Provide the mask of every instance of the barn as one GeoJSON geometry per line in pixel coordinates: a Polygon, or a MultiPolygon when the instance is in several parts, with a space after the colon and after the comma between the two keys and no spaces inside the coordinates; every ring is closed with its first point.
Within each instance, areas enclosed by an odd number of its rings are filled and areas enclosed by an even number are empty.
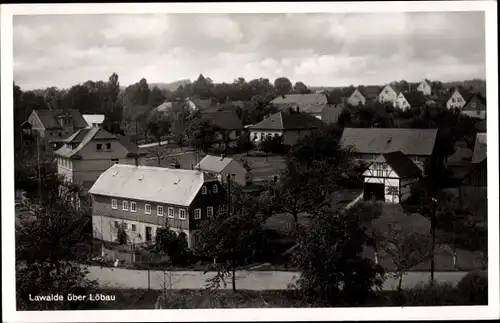
{"type": "Polygon", "coordinates": [[[374,161],[370,163],[367,169],[363,172],[364,184],[363,196],[365,200],[370,200],[374,198],[378,201],[382,201],[388,203],[400,203],[409,198],[411,194],[411,186],[418,182],[422,174],[421,169],[408,157],[399,151],[379,155],[374,161]]]}

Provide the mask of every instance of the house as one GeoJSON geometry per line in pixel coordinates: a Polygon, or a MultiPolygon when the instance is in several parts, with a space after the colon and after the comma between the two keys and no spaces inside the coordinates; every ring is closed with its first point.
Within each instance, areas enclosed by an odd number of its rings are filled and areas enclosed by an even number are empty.
{"type": "Polygon", "coordinates": [[[487,155],[486,151],[487,147],[487,137],[486,133],[477,133],[472,158],[472,166],[470,174],[466,177],[464,181],[464,185],[468,185],[476,187],[487,187],[487,155]]]}
{"type": "Polygon", "coordinates": [[[93,182],[97,180],[100,175],[110,167],[115,164],[145,165],[146,161],[146,152],[140,149],[134,144],[124,137],[111,134],[103,129],[96,127],[86,128],[80,130],[70,137],[63,141],[63,146],[54,153],[58,167],[58,174],[63,175],[68,182],[80,184],[87,188],[91,186],[93,182]]]}
{"type": "Polygon", "coordinates": [[[432,89],[431,82],[425,79],[424,80],[420,82],[416,89],[416,91],[420,92],[421,93],[425,96],[431,96],[432,92],[432,89]]]}
{"type": "Polygon", "coordinates": [[[234,182],[241,186],[245,186],[250,183],[251,180],[249,172],[237,161],[232,158],[224,156],[225,155],[219,156],[207,155],[193,168],[195,168],[214,176],[220,181],[224,183],[229,175],[234,182]]]}
{"type": "Polygon", "coordinates": [[[324,124],[321,120],[306,113],[294,110],[290,108],[287,112],[281,111],[270,116],[258,123],[247,128],[250,130],[250,140],[254,142],[258,142],[272,136],[283,136],[283,145],[291,146],[297,143],[301,139],[316,130],[322,127],[324,124]]]}
{"type": "Polygon", "coordinates": [[[379,155],[376,159],[371,162],[363,174],[364,182],[363,196],[364,200],[370,200],[374,197],[378,201],[383,201],[387,203],[400,203],[409,198],[411,194],[411,186],[418,182],[422,174],[422,170],[406,155],[399,151],[396,151],[379,155]]]}
{"type": "Polygon", "coordinates": [[[477,93],[478,94],[473,94],[465,104],[463,108],[462,109],[461,114],[475,119],[484,120],[486,119],[486,98],[484,98],[481,94],[477,93]]]}
{"type": "Polygon", "coordinates": [[[420,129],[398,128],[344,128],[341,140],[341,145],[346,148],[351,147],[356,154],[358,159],[368,161],[372,161],[382,154],[399,151],[410,158],[413,162],[423,170],[426,163],[430,162],[434,154],[434,149],[438,133],[438,129],[420,129]]]}
{"type": "Polygon", "coordinates": [[[188,247],[192,248],[199,240],[198,234],[202,221],[215,215],[219,207],[224,204],[226,195],[225,190],[221,183],[215,178],[202,171],[116,164],[102,173],[89,191],[92,198],[92,218],[95,238],[106,241],[116,241],[119,227],[123,227],[127,235],[128,243],[137,244],[154,242],[157,229],[167,227],[178,235],[186,240],[188,247]]]}
{"type": "Polygon", "coordinates": [[[220,106],[220,104],[213,99],[209,99],[191,98],[193,99],[189,99],[194,105],[195,106],[197,111],[198,111],[203,115],[207,114],[209,115],[215,113],[219,110],[220,106]]]}
{"type": "Polygon", "coordinates": [[[104,121],[105,119],[105,115],[103,114],[86,114],[82,115],[84,119],[88,125],[88,127],[100,127],[104,121]]]}
{"type": "Polygon", "coordinates": [[[364,105],[370,103],[376,102],[378,100],[378,96],[380,92],[380,88],[377,86],[368,86],[364,87],[359,87],[349,96],[346,103],[352,106],[364,105]]]}
{"type": "Polygon", "coordinates": [[[43,139],[44,143],[53,149],[57,149],[62,145],[61,141],[67,138],[79,130],[87,127],[88,125],[80,112],[76,109],[66,110],[35,109],[32,112],[27,121],[21,126],[24,128],[30,128],[32,133],[37,135],[43,139]]]}
{"type": "Polygon", "coordinates": [[[271,103],[272,104],[282,111],[286,111],[291,108],[311,115],[321,120],[326,123],[336,123],[344,108],[344,104],[330,104],[325,93],[321,92],[322,93],[296,94],[289,94],[275,98],[271,103]]]}
{"type": "Polygon", "coordinates": [[[381,103],[385,102],[394,103],[396,100],[398,96],[398,92],[394,89],[394,87],[389,84],[382,89],[378,95],[377,101],[381,103]]]}
{"type": "Polygon", "coordinates": [[[455,88],[448,100],[447,99],[446,105],[447,109],[452,109],[456,108],[458,109],[462,109],[467,101],[466,95],[465,93],[461,93],[458,88],[455,88]]]}
{"type": "Polygon", "coordinates": [[[427,105],[432,106],[432,102],[428,102],[425,98],[420,92],[416,91],[410,92],[400,92],[394,102],[394,107],[399,108],[405,111],[411,108],[417,108],[427,105]]]}
{"type": "Polygon", "coordinates": [[[235,146],[239,137],[243,134],[244,127],[242,121],[238,116],[235,111],[216,111],[209,113],[201,114],[202,118],[210,122],[215,125],[218,129],[216,136],[216,141],[226,144],[224,141],[228,141],[229,146],[235,146]]]}

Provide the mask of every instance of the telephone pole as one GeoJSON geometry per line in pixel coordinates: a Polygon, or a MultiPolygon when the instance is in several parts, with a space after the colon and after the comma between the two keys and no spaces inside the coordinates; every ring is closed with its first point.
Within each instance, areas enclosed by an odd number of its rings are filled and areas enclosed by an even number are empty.
{"type": "Polygon", "coordinates": [[[228,174],[226,175],[227,185],[227,201],[228,205],[227,212],[228,212],[227,216],[229,217],[231,213],[231,187],[230,178],[231,180],[230,174],[228,174]]]}
{"type": "Polygon", "coordinates": [[[431,254],[432,252],[431,261],[431,274],[430,285],[433,286],[434,284],[434,280],[435,260],[435,245],[436,225],[436,208],[437,200],[434,198],[432,198],[432,206],[433,204],[432,213],[431,223],[432,241],[432,249],[431,254]]]}

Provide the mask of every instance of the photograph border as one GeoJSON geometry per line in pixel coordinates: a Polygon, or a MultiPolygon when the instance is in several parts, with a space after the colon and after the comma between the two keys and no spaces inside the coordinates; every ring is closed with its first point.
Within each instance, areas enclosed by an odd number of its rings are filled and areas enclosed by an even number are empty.
{"type": "Polygon", "coordinates": [[[499,249],[498,130],[498,82],[497,1],[423,1],[410,2],[288,3],[222,3],[142,4],[138,3],[120,4],[47,4],[1,5],[1,12],[1,107],[1,141],[2,215],[2,295],[3,320],[7,322],[78,322],[84,320],[88,322],[102,322],[121,321],[125,322],[142,321],[147,313],[148,321],[243,321],[271,321],[368,320],[489,319],[498,318],[500,309],[499,260],[499,249]],[[488,145],[488,280],[489,306],[473,306],[407,307],[312,308],[260,309],[201,309],[179,310],[125,310],[53,311],[16,311],[15,298],[14,211],[14,166],[13,123],[13,97],[11,87],[13,80],[13,15],[78,14],[137,14],[170,13],[336,13],[416,12],[421,11],[485,11],[486,81],[488,97],[487,141],[488,145]]]}

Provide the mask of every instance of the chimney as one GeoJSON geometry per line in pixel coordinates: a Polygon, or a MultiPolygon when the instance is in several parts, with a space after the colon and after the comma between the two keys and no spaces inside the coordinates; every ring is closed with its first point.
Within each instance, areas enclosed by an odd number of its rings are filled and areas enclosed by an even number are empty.
{"type": "Polygon", "coordinates": [[[220,161],[221,161],[227,156],[225,154],[221,154],[220,161]]]}

